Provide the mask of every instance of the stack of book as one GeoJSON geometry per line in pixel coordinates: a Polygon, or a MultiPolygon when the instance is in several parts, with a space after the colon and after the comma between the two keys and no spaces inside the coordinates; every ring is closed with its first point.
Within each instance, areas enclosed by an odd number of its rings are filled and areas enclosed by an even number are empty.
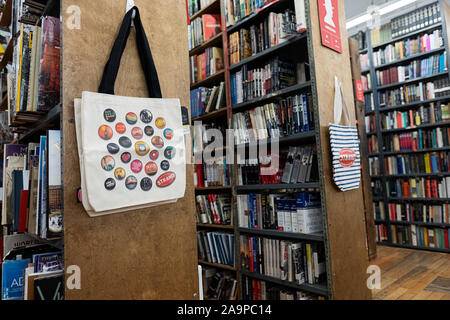
{"type": "Polygon", "coordinates": [[[373,53],[374,66],[378,66],[389,63],[421,53],[425,53],[443,47],[442,31],[438,29],[432,32],[423,34],[403,41],[399,41],[389,45],[373,53]]]}
{"type": "Polygon", "coordinates": [[[386,173],[391,175],[404,174],[427,173],[446,173],[450,171],[450,153],[444,151],[442,152],[438,152],[414,154],[410,154],[385,157],[385,169],[386,173]]]}
{"type": "Polygon", "coordinates": [[[242,284],[243,290],[243,300],[249,300],[253,301],[264,300],[325,300],[325,297],[315,295],[301,291],[294,291],[280,288],[275,285],[265,281],[253,279],[243,276],[242,284]]]}
{"type": "Polygon", "coordinates": [[[225,0],[224,3],[226,22],[227,20],[227,26],[232,25],[261,8],[272,2],[277,2],[277,0],[251,0],[247,1],[237,0],[225,0]]]}
{"type": "Polygon", "coordinates": [[[240,62],[240,61],[265,50],[278,45],[286,41],[291,37],[297,34],[295,13],[292,10],[288,9],[281,13],[270,12],[267,17],[257,25],[252,25],[249,29],[243,28],[229,35],[230,59],[230,65],[240,62]]]}
{"type": "Polygon", "coordinates": [[[210,40],[216,36],[221,32],[221,18],[219,14],[205,14],[191,21],[191,23],[188,27],[189,51],[196,47],[210,40]]]}
{"type": "Polygon", "coordinates": [[[237,300],[238,286],[237,280],[236,280],[234,275],[229,272],[217,272],[216,268],[207,267],[203,267],[202,272],[202,281],[204,300],[237,300]]]}
{"type": "Polygon", "coordinates": [[[415,79],[417,78],[429,76],[444,72],[448,70],[447,65],[447,53],[445,52],[439,55],[434,55],[424,59],[416,60],[404,65],[389,68],[389,69],[376,71],[376,85],[380,86],[402,82],[415,79]]]}
{"type": "Polygon", "coordinates": [[[63,232],[62,201],[61,160],[61,135],[59,130],[49,130],[47,136],[42,136],[39,143],[31,143],[27,145],[5,145],[3,167],[4,196],[2,206],[2,224],[9,226],[11,233],[18,232],[28,232],[44,238],[50,238],[61,237],[63,232]]]}
{"type": "Polygon", "coordinates": [[[384,135],[383,139],[383,144],[386,151],[415,151],[432,148],[441,148],[449,146],[450,128],[439,128],[428,130],[424,130],[420,129],[416,131],[412,131],[399,134],[384,135]]]}
{"type": "Polygon", "coordinates": [[[198,256],[199,260],[206,261],[212,263],[222,264],[234,267],[235,256],[234,243],[234,234],[225,233],[221,232],[214,232],[198,231],[197,234],[198,252],[198,256]]]}
{"type": "Polygon", "coordinates": [[[386,188],[388,195],[392,198],[422,198],[445,199],[450,198],[450,177],[445,177],[441,178],[421,178],[399,179],[392,179],[386,182],[386,188]]]}
{"type": "Polygon", "coordinates": [[[382,224],[378,224],[377,226],[376,224],[376,240],[377,242],[388,241],[388,230],[386,226],[387,225],[382,224]]]}
{"type": "Polygon", "coordinates": [[[383,129],[391,129],[410,128],[422,125],[435,123],[446,122],[450,120],[449,105],[447,104],[442,104],[435,107],[433,102],[426,106],[421,106],[416,109],[410,109],[406,111],[396,111],[385,113],[381,115],[381,122],[383,129]]]}
{"type": "Polygon", "coordinates": [[[299,193],[294,195],[280,194],[255,194],[237,195],[237,208],[239,227],[253,229],[259,229],[276,230],[288,232],[308,234],[322,232],[322,215],[319,195],[314,193],[299,193]]]}
{"type": "Polygon", "coordinates": [[[196,198],[197,218],[197,222],[203,224],[231,225],[233,218],[231,211],[231,196],[228,194],[209,194],[207,195],[197,195],[196,198]]]}
{"type": "Polygon", "coordinates": [[[237,145],[245,143],[251,143],[259,140],[279,138],[284,137],[303,132],[308,132],[314,129],[313,112],[310,108],[311,102],[311,96],[306,94],[301,94],[281,99],[278,103],[272,103],[240,113],[233,113],[233,127],[235,130],[235,142],[237,145]]]}
{"type": "Polygon", "coordinates": [[[415,222],[434,223],[438,223],[449,224],[450,220],[449,204],[438,204],[430,205],[414,203],[388,203],[389,212],[389,216],[391,221],[402,221],[415,222]]]}
{"type": "Polygon", "coordinates": [[[240,239],[241,263],[242,269],[255,273],[299,284],[321,284],[326,282],[325,257],[324,247],[322,243],[296,242],[260,237],[250,237],[241,235],[240,239]]]}
{"type": "Polygon", "coordinates": [[[398,244],[421,247],[422,248],[450,249],[449,244],[450,238],[450,233],[448,228],[442,228],[422,227],[414,225],[404,226],[390,225],[392,240],[393,244],[398,244]]]}
{"type": "Polygon", "coordinates": [[[190,91],[191,113],[191,118],[195,118],[204,114],[218,110],[226,106],[225,95],[225,89],[224,82],[222,82],[217,86],[211,88],[201,87],[190,91]]]}
{"type": "Polygon", "coordinates": [[[205,52],[199,55],[194,55],[190,57],[191,84],[194,84],[199,81],[217,73],[224,70],[223,49],[218,47],[205,48],[205,52]]]}
{"type": "Polygon", "coordinates": [[[392,38],[391,24],[389,23],[384,25],[383,25],[378,29],[374,29],[370,31],[370,34],[372,46],[375,46],[381,43],[391,40],[392,38]]]}
{"type": "Polygon", "coordinates": [[[296,74],[296,65],[287,60],[276,57],[266,62],[263,68],[258,68],[250,69],[245,65],[237,72],[231,74],[230,84],[231,88],[231,96],[232,104],[236,104],[248,101],[274,92],[281,89],[295,85],[297,83],[296,74]]]}

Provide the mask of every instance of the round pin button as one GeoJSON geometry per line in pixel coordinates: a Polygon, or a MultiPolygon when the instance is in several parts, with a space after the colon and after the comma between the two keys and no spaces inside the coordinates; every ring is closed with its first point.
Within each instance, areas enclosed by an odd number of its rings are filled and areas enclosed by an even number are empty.
{"type": "Polygon", "coordinates": [[[154,128],[151,126],[145,126],[144,131],[146,135],[150,137],[153,136],[154,132],[154,128]]]}
{"type": "Polygon", "coordinates": [[[165,129],[163,133],[164,137],[169,140],[171,140],[173,138],[173,134],[174,134],[173,130],[168,128],[169,129],[165,129]]]}
{"type": "Polygon", "coordinates": [[[140,183],[141,189],[144,191],[149,191],[152,187],[153,184],[151,179],[147,177],[146,177],[142,179],[140,183]]]}
{"type": "Polygon", "coordinates": [[[106,171],[110,171],[114,169],[115,165],[115,161],[113,157],[108,155],[109,156],[104,156],[101,161],[101,165],[104,170],[106,171]]]}
{"type": "Polygon", "coordinates": [[[157,150],[152,150],[150,153],[150,159],[153,160],[157,160],[159,156],[159,151],[157,150]]]}
{"type": "Polygon", "coordinates": [[[121,161],[126,164],[130,162],[132,157],[130,153],[129,152],[125,152],[123,153],[122,153],[121,157],[121,161]]]}
{"type": "Polygon", "coordinates": [[[119,139],[119,143],[122,147],[127,148],[129,148],[133,145],[132,144],[131,140],[127,137],[124,136],[119,139]]]}
{"type": "Polygon", "coordinates": [[[126,127],[124,123],[119,122],[119,123],[116,124],[115,128],[117,133],[122,134],[126,132],[126,127]]]}
{"type": "Polygon", "coordinates": [[[162,170],[166,171],[169,170],[170,166],[170,165],[169,161],[165,160],[163,160],[160,165],[162,170]]]}
{"type": "Polygon", "coordinates": [[[155,120],[155,124],[157,128],[162,129],[166,126],[166,122],[164,118],[160,117],[155,120]]]}
{"type": "Polygon", "coordinates": [[[126,121],[127,123],[132,125],[136,124],[138,119],[135,113],[131,112],[130,112],[126,114],[126,121]]]}
{"type": "Polygon", "coordinates": [[[141,161],[139,160],[135,160],[133,161],[132,161],[130,166],[133,173],[138,173],[142,171],[143,165],[141,161]]]}
{"type": "Polygon", "coordinates": [[[164,146],[164,142],[162,138],[158,136],[154,136],[151,141],[153,145],[157,148],[162,148],[164,146]]]}
{"type": "Polygon", "coordinates": [[[111,128],[107,125],[103,125],[99,127],[98,131],[99,137],[105,140],[110,140],[113,136],[113,132],[111,128]]]}
{"type": "Polygon", "coordinates": [[[145,156],[150,150],[148,144],[142,141],[139,141],[135,143],[135,150],[137,154],[141,156],[145,156]]]}
{"type": "Polygon", "coordinates": [[[132,176],[128,176],[125,181],[125,185],[127,189],[131,190],[135,189],[137,185],[137,181],[136,177],[132,176]]]}
{"type": "Polygon", "coordinates": [[[153,120],[153,116],[151,112],[149,110],[145,109],[140,112],[140,117],[141,121],[147,124],[151,122],[153,120]]]}
{"type": "Polygon", "coordinates": [[[154,162],[148,162],[145,167],[145,173],[150,176],[156,175],[158,171],[158,167],[156,163],[154,162]]]}
{"type": "Polygon", "coordinates": [[[173,159],[176,153],[175,150],[175,148],[171,146],[170,146],[166,148],[164,152],[164,156],[168,159],[173,159]]]}
{"type": "Polygon", "coordinates": [[[132,135],[134,139],[138,140],[142,138],[143,137],[143,133],[142,129],[138,127],[134,127],[131,132],[132,135]]]}
{"type": "Polygon", "coordinates": [[[112,178],[108,178],[105,182],[104,184],[105,188],[109,191],[113,190],[115,188],[116,184],[115,180],[112,178]]]}
{"type": "Polygon", "coordinates": [[[116,119],[116,114],[114,110],[110,109],[106,109],[104,112],[104,119],[108,122],[114,122],[116,119]]]}
{"type": "Polygon", "coordinates": [[[126,175],[125,170],[122,168],[117,168],[114,173],[117,180],[119,180],[119,181],[124,179],[126,175]]]}
{"type": "Polygon", "coordinates": [[[120,150],[120,146],[115,143],[111,143],[107,145],[107,150],[112,154],[117,154],[120,150]]]}

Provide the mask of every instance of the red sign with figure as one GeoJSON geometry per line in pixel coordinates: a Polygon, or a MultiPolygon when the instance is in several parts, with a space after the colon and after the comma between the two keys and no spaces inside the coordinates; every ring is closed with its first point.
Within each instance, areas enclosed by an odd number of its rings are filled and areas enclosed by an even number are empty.
{"type": "Polygon", "coordinates": [[[318,0],[318,7],[320,24],[322,44],[327,47],[340,53],[342,53],[342,47],[340,31],[339,20],[338,4],[338,0],[318,0]]]}
{"type": "Polygon", "coordinates": [[[362,82],[361,80],[355,80],[356,90],[356,92],[357,100],[362,102],[366,101],[364,99],[364,92],[362,82]]]}

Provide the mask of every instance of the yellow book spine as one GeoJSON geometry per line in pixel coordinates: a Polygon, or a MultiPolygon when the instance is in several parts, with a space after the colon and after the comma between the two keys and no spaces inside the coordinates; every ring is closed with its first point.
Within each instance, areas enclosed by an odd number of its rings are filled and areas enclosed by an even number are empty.
{"type": "Polygon", "coordinates": [[[430,162],[429,154],[425,154],[424,157],[425,167],[426,173],[431,173],[430,162]]]}
{"type": "Polygon", "coordinates": [[[430,246],[428,244],[428,229],[426,228],[423,229],[424,235],[425,248],[426,247],[430,246]]]}

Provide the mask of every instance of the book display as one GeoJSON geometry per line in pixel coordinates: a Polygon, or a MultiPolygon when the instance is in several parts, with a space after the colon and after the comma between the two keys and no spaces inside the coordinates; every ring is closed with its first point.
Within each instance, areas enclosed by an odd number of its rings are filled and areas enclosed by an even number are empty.
{"type": "Polygon", "coordinates": [[[448,231],[450,227],[448,212],[449,197],[447,184],[449,172],[448,161],[450,115],[448,110],[449,96],[448,36],[447,32],[448,16],[448,6],[440,0],[409,12],[393,19],[379,29],[358,33],[365,36],[367,46],[360,48],[361,64],[365,66],[362,71],[363,76],[373,79],[372,86],[365,87],[366,119],[366,129],[369,153],[369,170],[371,175],[374,200],[374,214],[378,244],[443,252],[450,252],[448,231]]]}
{"type": "MultiPolygon", "coordinates": [[[[226,277],[218,273],[228,273],[233,281],[237,281],[234,295],[205,295],[205,299],[284,300],[303,300],[330,299],[340,296],[338,285],[333,287],[334,282],[328,261],[332,260],[329,238],[331,233],[326,212],[326,188],[333,188],[336,199],[344,195],[323,181],[324,164],[322,138],[320,124],[326,119],[319,119],[319,102],[326,94],[317,77],[321,71],[316,55],[342,60],[317,43],[320,36],[317,18],[317,2],[304,0],[251,1],[222,0],[217,2],[217,10],[200,12],[190,19],[189,29],[191,65],[191,113],[194,145],[194,159],[205,150],[211,151],[214,141],[207,137],[208,129],[214,128],[222,132],[233,128],[231,139],[235,147],[235,158],[241,158],[240,151],[265,146],[267,153],[262,160],[259,154],[247,154],[229,167],[229,180],[222,174],[225,163],[217,156],[215,165],[196,161],[194,177],[196,184],[198,262],[203,271],[203,283],[216,282],[226,277]],[[193,57],[201,50],[207,52],[209,47],[216,48],[218,31],[206,38],[201,26],[212,15],[217,22],[217,14],[221,14],[221,29],[224,72],[199,76],[199,64],[193,57]],[[223,84],[226,98],[220,108],[214,108],[218,99],[215,94],[223,84]],[[276,159],[279,167],[269,174],[263,172],[276,159]],[[208,170],[219,177],[220,182],[206,178],[208,170]],[[279,142],[279,150],[271,149],[271,142],[279,142]]],[[[230,152],[228,143],[226,147],[216,147],[215,151],[224,157],[230,152]]],[[[355,248],[355,252],[363,256],[362,248],[355,248]]],[[[332,242],[337,246],[343,245],[336,239],[332,242]]],[[[335,260],[336,267],[341,263],[335,260]]]]}

